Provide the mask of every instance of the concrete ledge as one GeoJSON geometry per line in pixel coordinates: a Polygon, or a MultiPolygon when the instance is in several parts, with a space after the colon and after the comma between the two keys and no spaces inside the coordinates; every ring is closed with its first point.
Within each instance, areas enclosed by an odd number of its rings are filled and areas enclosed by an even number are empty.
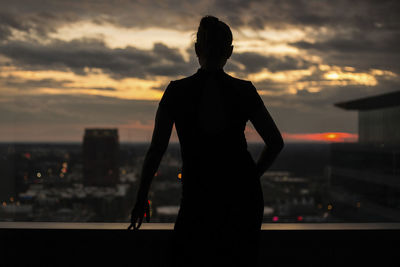
{"type": "MultiPolygon", "coordinates": [[[[164,266],[167,250],[172,232],[173,224],[162,224],[144,223],[141,231],[127,231],[128,223],[58,223],[0,222],[0,266],[91,266],[98,265],[121,266],[164,266]]],[[[397,255],[400,250],[400,224],[386,223],[373,224],[369,223],[355,224],[264,224],[261,236],[262,241],[260,249],[261,255],[260,266],[360,266],[364,265],[385,266],[400,266],[400,261],[397,255]]],[[[180,248],[172,248],[173,253],[180,253],[180,248]]]]}
{"type": "MultiPolygon", "coordinates": [[[[400,230],[400,223],[265,223],[261,226],[263,231],[274,230],[305,230],[309,231],[316,230],[400,230]]],[[[69,222],[0,222],[0,229],[73,229],[80,230],[78,229],[95,230],[126,230],[130,223],[103,223],[69,222]]],[[[140,229],[143,230],[173,230],[174,224],[172,223],[143,223],[140,229]]]]}

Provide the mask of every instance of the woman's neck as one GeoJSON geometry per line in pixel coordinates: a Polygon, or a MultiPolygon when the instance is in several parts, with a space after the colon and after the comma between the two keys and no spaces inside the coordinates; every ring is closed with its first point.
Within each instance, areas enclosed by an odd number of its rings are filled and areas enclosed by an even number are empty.
{"type": "Polygon", "coordinates": [[[224,69],[221,67],[213,67],[201,66],[201,68],[200,69],[207,72],[218,72],[224,69]]]}

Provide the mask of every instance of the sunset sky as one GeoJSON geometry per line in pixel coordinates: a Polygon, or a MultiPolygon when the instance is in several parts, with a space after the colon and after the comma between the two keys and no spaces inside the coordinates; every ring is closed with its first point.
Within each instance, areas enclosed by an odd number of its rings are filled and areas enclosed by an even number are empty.
{"type": "MultiPolygon", "coordinates": [[[[195,73],[199,67],[193,46],[196,32],[201,17],[207,14],[217,16],[232,28],[234,40],[234,53],[224,70],[234,76],[252,81],[283,135],[286,141],[357,141],[357,113],[333,107],[333,103],[400,90],[400,2],[356,0],[320,1],[246,1],[240,0],[205,1],[147,0],[139,1],[71,0],[67,1],[53,0],[34,1],[28,0],[0,0],[0,141],[37,141],[44,142],[67,141],[82,141],[85,127],[119,128],[120,142],[150,141],[156,108],[168,82],[195,73]]],[[[250,123],[246,133],[248,141],[260,141],[250,123]]],[[[174,132],[171,141],[178,141],[174,132]]]]}

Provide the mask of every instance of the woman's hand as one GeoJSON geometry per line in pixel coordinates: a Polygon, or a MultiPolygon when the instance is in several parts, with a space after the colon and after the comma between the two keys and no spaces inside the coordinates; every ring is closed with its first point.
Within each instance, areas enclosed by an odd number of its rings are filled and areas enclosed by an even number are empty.
{"type": "Polygon", "coordinates": [[[172,116],[168,113],[168,109],[163,105],[159,105],[156,115],[154,129],[151,143],[145,157],[140,178],[140,184],[138,192],[137,201],[131,213],[131,223],[128,229],[129,231],[132,227],[135,230],[139,229],[143,221],[144,216],[149,223],[150,219],[150,211],[149,202],[147,197],[154,175],[158,168],[162,158],[168,146],[174,122],[172,116]]]}
{"type": "Polygon", "coordinates": [[[147,218],[146,219],[146,222],[150,222],[150,210],[149,199],[148,201],[147,198],[142,201],[137,201],[131,213],[131,223],[128,228],[128,230],[132,229],[133,227],[133,230],[138,230],[140,227],[143,221],[143,217],[147,218]]]}

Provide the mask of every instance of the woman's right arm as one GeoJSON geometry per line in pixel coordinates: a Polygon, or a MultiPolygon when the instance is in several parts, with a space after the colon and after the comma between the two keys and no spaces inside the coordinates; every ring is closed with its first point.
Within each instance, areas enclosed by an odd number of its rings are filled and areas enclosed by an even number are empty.
{"type": "Polygon", "coordinates": [[[260,179],[263,174],[272,164],[284,146],[283,139],[276,125],[268,111],[264,105],[260,105],[253,113],[250,118],[249,118],[258,133],[262,138],[265,143],[264,148],[257,162],[256,167],[257,174],[260,179]]]}
{"type": "Polygon", "coordinates": [[[149,190],[154,176],[157,170],[168,145],[174,123],[173,119],[166,108],[162,105],[160,105],[157,110],[154,129],[151,143],[144,160],[141,175],[141,179],[136,202],[131,214],[131,223],[128,229],[134,228],[134,230],[139,229],[143,221],[144,213],[147,213],[146,218],[149,222],[149,206],[147,200],[149,190]]]}

